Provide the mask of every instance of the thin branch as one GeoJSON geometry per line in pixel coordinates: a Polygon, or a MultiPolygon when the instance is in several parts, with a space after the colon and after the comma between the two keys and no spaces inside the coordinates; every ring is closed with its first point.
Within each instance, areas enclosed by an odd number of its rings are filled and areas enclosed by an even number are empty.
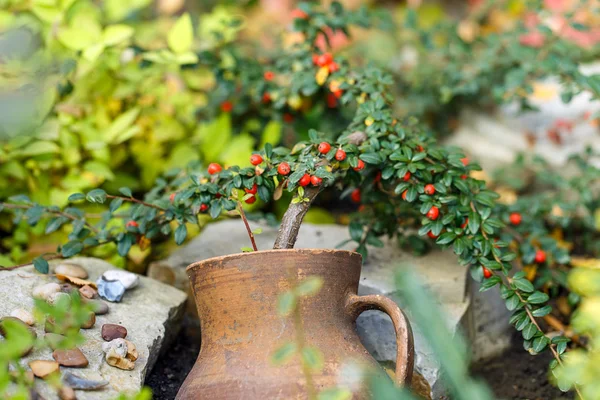
{"type": "MultiPolygon", "coordinates": [[[[67,213],[63,211],[59,211],[51,210],[47,208],[42,206],[44,208],[44,212],[61,216],[71,220],[76,221],[81,220],[78,217],[67,213]]],[[[28,205],[15,204],[7,203],[0,203],[3,208],[10,209],[29,209],[34,206],[28,205]]],[[[94,232],[98,234],[98,229],[93,226],[88,222],[84,221],[84,225],[94,232]]]]}
{"type": "Polygon", "coordinates": [[[244,223],[250,239],[253,247],[254,251],[258,251],[258,249],[255,240],[254,235],[249,225],[249,223],[243,210],[243,208],[242,204],[238,199],[238,204],[239,212],[244,223]]]}
{"type": "Polygon", "coordinates": [[[322,189],[321,187],[311,187],[309,188],[305,188],[304,198],[299,202],[290,204],[282,219],[276,240],[273,249],[289,249],[293,248],[297,238],[302,221],[309,208],[316,197],[322,189]]]}
{"type": "Polygon", "coordinates": [[[143,201],[132,197],[117,196],[113,195],[108,195],[107,193],[106,198],[113,199],[121,199],[124,201],[132,202],[144,205],[144,206],[157,209],[162,211],[166,211],[166,209],[162,207],[149,203],[143,201]]]}

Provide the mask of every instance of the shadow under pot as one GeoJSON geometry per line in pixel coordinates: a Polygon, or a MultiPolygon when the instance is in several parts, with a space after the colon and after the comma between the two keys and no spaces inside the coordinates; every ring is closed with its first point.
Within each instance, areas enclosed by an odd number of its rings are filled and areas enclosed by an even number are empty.
{"type": "MultiPolygon", "coordinates": [[[[362,257],[356,252],[316,249],[291,249],[253,252],[213,258],[192,264],[187,268],[201,323],[201,349],[197,361],[179,391],[176,399],[245,399],[307,399],[309,390],[299,355],[282,365],[274,365],[271,360],[275,351],[283,344],[296,341],[295,325],[291,317],[281,317],[277,312],[278,296],[309,276],[320,276],[324,286],[314,295],[302,298],[298,304],[306,345],[318,348],[324,357],[324,368],[311,374],[315,393],[353,381],[345,372],[358,370],[346,366],[354,365],[379,374],[385,374],[360,341],[356,331],[355,320],[361,312],[374,309],[381,310],[390,316],[396,331],[398,353],[397,357],[396,378],[398,385],[409,385],[412,377],[414,352],[412,332],[406,317],[393,301],[381,295],[358,296],[357,292],[362,264],[362,257]]],[[[348,387],[353,393],[353,399],[370,398],[366,385],[358,383],[348,387]]]]}

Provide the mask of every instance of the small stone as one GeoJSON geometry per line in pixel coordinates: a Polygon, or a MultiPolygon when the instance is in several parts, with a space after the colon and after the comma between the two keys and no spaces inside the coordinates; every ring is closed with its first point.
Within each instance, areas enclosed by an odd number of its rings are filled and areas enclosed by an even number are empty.
{"type": "Polygon", "coordinates": [[[97,297],[97,291],[90,286],[89,285],[85,285],[79,289],[79,293],[80,293],[82,297],[84,297],[88,299],[92,299],[96,297],[97,297]]]}
{"type": "Polygon", "coordinates": [[[83,329],[89,329],[93,327],[95,323],[96,319],[95,317],[95,313],[90,311],[89,314],[89,319],[80,327],[83,329]]]}
{"type": "Polygon", "coordinates": [[[127,358],[121,357],[116,354],[115,350],[111,349],[106,355],[105,359],[108,364],[114,367],[125,370],[133,370],[135,367],[135,363],[127,358]]]}
{"type": "Polygon", "coordinates": [[[136,361],[138,359],[139,355],[136,347],[131,341],[125,340],[127,344],[127,353],[126,358],[127,358],[132,361],[136,361]]]}
{"type": "Polygon", "coordinates": [[[0,318],[0,336],[6,336],[5,325],[6,324],[11,322],[19,325],[27,330],[31,336],[31,344],[28,348],[24,348],[21,356],[23,357],[30,353],[33,348],[34,340],[38,337],[34,329],[21,320],[15,317],[10,316],[6,317],[0,318]]]}
{"type": "Polygon", "coordinates": [[[102,276],[103,279],[107,281],[119,281],[125,288],[127,290],[131,289],[137,286],[139,282],[139,276],[133,273],[122,270],[110,270],[105,272],[102,276]]]}
{"type": "Polygon", "coordinates": [[[127,335],[127,330],[125,327],[115,324],[103,324],[101,331],[101,335],[104,340],[109,342],[115,339],[121,338],[124,339],[127,335]]]}
{"type": "Polygon", "coordinates": [[[126,358],[128,351],[128,347],[126,339],[118,338],[120,339],[115,339],[109,342],[102,343],[102,348],[103,352],[107,354],[113,352],[116,356],[126,358]]]}
{"type": "Polygon", "coordinates": [[[92,300],[90,301],[86,301],[86,304],[91,305],[92,309],[95,313],[97,315],[103,315],[108,313],[109,311],[109,306],[104,302],[100,300],[92,300]]]}
{"type": "Polygon", "coordinates": [[[49,304],[53,306],[57,306],[59,303],[64,302],[64,304],[70,304],[71,299],[69,294],[62,292],[58,292],[56,293],[51,293],[46,300],[49,304]]]}
{"type": "Polygon", "coordinates": [[[55,350],[52,354],[53,358],[61,365],[67,367],[82,368],[88,366],[89,362],[83,353],[77,348],[66,350],[55,350]]]}
{"type": "Polygon", "coordinates": [[[60,292],[61,288],[59,284],[53,282],[42,285],[38,286],[33,289],[33,297],[40,299],[47,300],[51,294],[60,292]]]}
{"type": "Polygon", "coordinates": [[[75,391],[71,387],[64,385],[59,389],[58,394],[60,400],[76,400],[76,398],[75,391]]]}
{"type": "Polygon", "coordinates": [[[85,379],[78,376],[70,373],[71,372],[66,372],[63,376],[63,382],[67,385],[73,389],[78,390],[95,390],[100,389],[105,386],[110,382],[106,381],[94,381],[85,379]]]}
{"type": "Polygon", "coordinates": [[[45,341],[52,350],[56,350],[60,345],[66,338],[65,336],[59,334],[53,333],[49,332],[51,333],[46,333],[44,336],[45,341]]]}
{"type": "Polygon", "coordinates": [[[70,294],[76,290],[78,290],[74,286],[68,283],[64,283],[60,285],[61,291],[61,292],[65,293],[70,294]]]}
{"type": "Polygon", "coordinates": [[[34,316],[28,311],[24,309],[20,308],[11,312],[11,316],[19,319],[25,323],[30,326],[33,326],[35,322],[34,316]]]}
{"type": "Polygon", "coordinates": [[[54,270],[55,274],[60,274],[82,279],[86,279],[88,277],[88,273],[84,268],[77,264],[71,263],[60,263],[54,270]]]}
{"type": "Polygon", "coordinates": [[[120,302],[124,294],[126,289],[120,281],[108,281],[100,277],[97,281],[98,291],[99,295],[104,299],[113,302],[120,302]]]}
{"type": "Polygon", "coordinates": [[[44,379],[50,375],[59,371],[59,365],[56,361],[42,360],[35,360],[30,362],[29,361],[29,366],[35,376],[39,378],[44,379]]]}

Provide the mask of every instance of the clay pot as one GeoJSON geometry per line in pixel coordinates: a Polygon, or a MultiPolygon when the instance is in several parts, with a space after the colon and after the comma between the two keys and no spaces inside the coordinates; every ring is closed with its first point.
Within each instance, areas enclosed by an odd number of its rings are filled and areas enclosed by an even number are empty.
{"type": "MultiPolygon", "coordinates": [[[[325,284],[315,296],[304,298],[300,303],[306,343],[319,349],[324,355],[324,369],[311,375],[316,392],[339,385],[344,366],[354,363],[381,372],[377,363],[362,345],[355,329],[355,320],[362,311],[374,309],[381,310],[390,316],[396,331],[398,351],[396,377],[399,384],[410,384],[413,368],[414,347],[411,328],[403,313],[392,300],[379,295],[357,296],[362,258],[357,252],[304,249],[291,249],[254,252],[214,258],[192,264],[187,269],[196,302],[201,324],[201,351],[195,364],[178,393],[176,399],[246,399],[307,399],[306,379],[298,356],[283,365],[274,365],[271,360],[276,349],[284,343],[294,341],[295,333],[292,317],[280,317],[276,309],[278,296],[308,276],[320,276],[325,284]]],[[[353,388],[353,399],[369,398],[369,394],[363,384],[353,388]]]]}

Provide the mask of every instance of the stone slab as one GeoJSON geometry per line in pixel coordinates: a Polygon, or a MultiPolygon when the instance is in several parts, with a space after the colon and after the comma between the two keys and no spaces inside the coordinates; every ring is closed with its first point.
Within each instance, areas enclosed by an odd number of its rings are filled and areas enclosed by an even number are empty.
{"type": "MultiPolygon", "coordinates": [[[[71,368],[61,367],[61,373],[68,371],[87,379],[108,381],[109,385],[99,391],[75,391],[79,400],[115,399],[121,392],[132,394],[140,390],[147,375],[156,361],[161,349],[167,348],[169,340],[176,335],[183,312],[186,294],[178,289],[146,277],[140,277],[140,283],[137,288],[127,291],[121,303],[109,303],[110,310],[107,315],[96,315],[96,323],[92,329],[81,329],[86,341],[80,348],[89,361],[89,366],[85,368],[71,368]],[[104,360],[101,346],[104,342],[99,331],[104,323],[112,323],[124,326],[128,331],[127,339],[135,344],[139,353],[139,357],[133,370],[129,371],[122,370],[109,366],[104,360]]],[[[56,278],[36,273],[33,267],[26,267],[11,271],[0,271],[0,316],[9,315],[16,307],[32,310],[34,304],[31,294],[34,287],[49,282],[57,282],[56,278]]],[[[88,272],[90,281],[95,281],[104,271],[116,268],[110,264],[99,259],[80,257],[69,261],[82,265],[88,272]]],[[[26,366],[29,361],[37,359],[52,360],[51,350],[47,349],[43,351],[36,350],[21,361],[26,366]]],[[[58,398],[55,392],[49,389],[43,381],[36,379],[36,387],[44,399],[53,400],[58,398]]],[[[39,338],[44,336],[43,324],[36,324],[35,329],[39,338]]],[[[56,264],[51,262],[51,267],[56,264]]]]}

